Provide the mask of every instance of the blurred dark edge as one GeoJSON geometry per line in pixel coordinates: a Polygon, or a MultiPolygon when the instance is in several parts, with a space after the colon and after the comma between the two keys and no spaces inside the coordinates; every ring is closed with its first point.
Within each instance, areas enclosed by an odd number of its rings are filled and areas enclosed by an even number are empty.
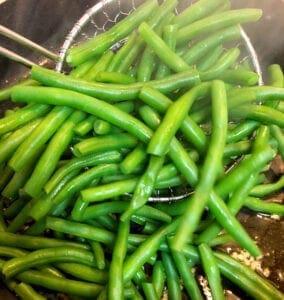
{"type": "MultiPolygon", "coordinates": [[[[62,44],[66,36],[76,22],[88,8],[99,1],[93,0],[9,0],[0,5],[0,24],[8,27],[51,50],[57,52],[62,44]]],[[[283,14],[284,10],[284,1],[280,0],[232,0],[234,8],[249,7],[262,8],[264,12],[262,19],[255,24],[251,24],[243,26],[250,37],[257,51],[264,74],[266,74],[266,69],[269,64],[277,63],[284,67],[284,40],[283,36],[284,28],[283,14]]],[[[247,224],[248,231],[253,235],[258,235],[260,244],[269,252],[276,256],[272,258],[271,266],[277,266],[277,272],[283,272],[283,242],[283,222],[272,220],[265,218],[261,219],[256,217],[250,218],[245,214],[242,221],[247,224]]],[[[10,85],[19,79],[28,75],[29,71],[28,69],[6,59],[0,57],[0,87],[10,85]]],[[[0,45],[8,48],[29,58],[35,62],[40,63],[42,58],[31,51],[19,46],[5,38],[0,37],[0,45]]],[[[17,299],[5,289],[4,289],[0,281],[0,299],[17,299]]],[[[278,282],[282,289],[284,292],[283,282],[278,282]]],[[[3,110],[3,104],[1,104],[0,111],[3,110]]]]}

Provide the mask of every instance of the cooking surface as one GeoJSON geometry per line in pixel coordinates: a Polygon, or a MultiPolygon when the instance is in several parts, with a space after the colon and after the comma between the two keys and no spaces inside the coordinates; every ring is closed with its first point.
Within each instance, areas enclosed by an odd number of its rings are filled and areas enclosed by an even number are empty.
{"type": "MultiPolygon", "coordinates": [[[[10,28],[55,52],[59,49],[66,35],[85,10],[97,2],[89,0],[60,0],[56,1],[52,0],[9,0],[0,5],[0,23],[10,28]]],[[[284,8],[284,0],[254,0],[250,1],[242,0],[237,0],[234,5],[237,7],[261,7],[264,11],[264,15],[261,21],[255,24],[251,24],[245,28],[253,43],[257,51],[263,70],[268,65],[272,63],[280,63],[284,69],[284,40],[283,36],[284,26],[283,16],[284,8]]],[[[284,222],[258,215],[252,215],[246,212],[241,212],[240,219],[247,229],[250,234],[258,241],[264,253],[264,257],[263,266],[268,267],[271,273],[269,278],[274,281],[284,293],[284,222]]],[[[27,74],[27,69],[0,57],[0,86],[4,86],[27,74]]],[[[4,38],[0,37],[0,44],[16,51],[36,62],[42,62],[40,57],[8,40],[4,38]]],[[[14,299],[13,295],[8,296],[7,291],[0,286],[0,299],[14,299]]],[[[283,193],[280,198],[283,202],[283,193]]]]}

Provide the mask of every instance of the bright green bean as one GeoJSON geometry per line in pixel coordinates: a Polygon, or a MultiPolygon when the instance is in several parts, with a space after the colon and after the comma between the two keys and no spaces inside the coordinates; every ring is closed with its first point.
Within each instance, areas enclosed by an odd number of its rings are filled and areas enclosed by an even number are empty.
{"type": "Polygon", "coordinates": [[[153,267],[152,278],[152,283],[154,287],[156,294],[159,300],[162,296],[163,290],[164,289],[165,281],[166,277],[164,267],[161,260],[157,260],[159,261],[156,261],[153,267]]]}
{"type": "Polygon", "coordinates": [[[37,151],[41,148],[43,144],[45,144],[61,125],[68,116],[72,113],[72,109],[67,107],[55,107],[43,120],[35,129],[31,134],[20,146],[16,151],[10,160],[9,164],[15,171],[19,171],[37,151]]]}
{"type": "Polygon", "coordinates": [[[95,117],[91,115],[75,126],[74,131],[74,133],[80,136],[84,136],[88,133],[93,129],[93,126],[94,122],[96,119],[95,117]]]}
{"type": "Polygon", "coordinates": [[[191,24],[180,29],[177,36],[177,43],[183,43],[190,40],[203,35],[217,31],[230,26],[237,25],[242,23],[253,22],[257,21],[262,15],[262,10],[258,9],[247,9],[231,10],[212,15],[197,21],[191,24]]]}
{"type": "Polygon", "coordinates": [[[269,201],[264,200],[259,198],[251,197],[247,197],[249,198],[245,199],[244,206],[245,206],[254,211],[259,213],[270,214],[274,214],[282,216],[284,215],[284,205],[280,203],[269,201]]]}
{"type": "Polygon", "coordinates": [[[108,151],[115,150],[119,150],[123,148],[131,148],[135,147],[137,143],[137,139],[131,135],[126,133],[116,133],[112,134],[94,137],[89,138],[83,140],[75,145],[74,144],[73,151],[74,155],[78,157],[87,155],[91,153],[102,153],[108,151]]]}
{"type": "Polygon", "coordinates": [[[225,299],[225,298],[221,281],[221,278],[217,263],[215,259],[214,255],[211,249],[208,245],[203,243],[198,246],[199,251],[202,265],[209,283],[209,285],[211,290],[212,298],[217,300],[225,299]]]}
{"type": "Polygon", "coordinates": [[[116,239],[112,254],[112,258],[109,269],[108,292],[108,296],[111,299],[124,299],[124,295],[123,290],[124,290],[123,275],[123,264],[127,251],[127,245],[128,237],[130,229],[130,224],[129,220],[124,222],[120,222],[119,225],[116,239]]]}
{"type": "Polygon", "coordinates": [[[233,26],[216,32],[210,35],[206,38],[198,42],[189,49],[182,57],[185,62],[189,65],[195,64],[195,63],[210,51],[216,47],[228,41],[235,40],[240,38],[240,31],[239,27],[233,26]]]}
{"type": "Polygon", "coordinates": [[[105,32],[96,36],[92,39],[80,45],[69,50],[67,55],[66,60],[71,66],[76,66],[89,59],[102,53],[115,43],[119,41],[125,37],[135,29],[140,22],[148,18],[152,11],[157,8],[157,2],[154,0],[148,0],[137,9],[121,21],[115,24],[112,28],[105,32]]]}
{"type": "Polygon", "coordinates": [[[65,220],[61,218],[49,217],[47,217],[46,223],[46,227],[50,229],[68,234],[70,234],[81,237],[87,238],[87,239],[96,241],[101,242],[108,245],[113,243],[114,239],[114,234],[111,232],[107,230],[100,228],[96,228],[92,226],[85,224],[77,222],[65,220]]]}
{"type": "Polygon", "coordinates": [[[32,174],[30,178],[25,185],[24,189],[27,193],[33,197],[38,197],[43,187],[46,183],[56,168],[58,162],[63,153],[69,145],[72,139],[73,135],[73,129],[75,125],[79,122],[85,117],[85,113],[78,111],[74,111],[71,115],[62,125],[55,134],[50,141],[46,149],[40,158],[34,169],[32,174]]]}

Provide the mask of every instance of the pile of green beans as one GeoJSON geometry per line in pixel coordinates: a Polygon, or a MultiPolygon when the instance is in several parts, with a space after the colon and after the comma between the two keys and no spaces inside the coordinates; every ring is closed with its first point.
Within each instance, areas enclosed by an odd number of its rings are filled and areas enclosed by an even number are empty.
{"type": "Polygon", "coordinates": [[[160,299],[166,295],[170,299],[204,299],[204,294],[198,275],[206,276],[213,300],[225,299],[225,279],[254,299],[284,299],[283,293],[266,279],[220,250],[228,243],[233,243],[257,259],[261,258],[262,250],[245,229],[238,219],[238,214],[243,208],[268,216],[277,215],[280,219],[284,214],[284,205],[272,199],[284,188],[283,174],[276,174],[269,183],[265,175],[275,157],[284,160],[284,76],[280,65],[271,65],[268,70],[268,82],[263,86],[258,85],[259,77],[247,61],[242,61],[243,54],[240,25],[257,21],[263,13],[258,9],[231,9],[229,0],[197,0],[179,13],[179,3],[175,0],[146,0],[143,4],[107,31],[80,45],[69,49],[66,60],[73,69],[69,74],[63,74],[38,66],[32,67],[29,81],[0,91],[0,100],[10,100],[22,106],[5,112],[0,121],[0,182],[1,202],[0,225],[0,264],[1,276],[7,287],[22,299],[46,299],[47,293],[64,294],[73,299],[160,299]],[[112,46],[122,40],[119,50],[112,46]],[[159,198],[161,202],[152,201],[159,198]]]}

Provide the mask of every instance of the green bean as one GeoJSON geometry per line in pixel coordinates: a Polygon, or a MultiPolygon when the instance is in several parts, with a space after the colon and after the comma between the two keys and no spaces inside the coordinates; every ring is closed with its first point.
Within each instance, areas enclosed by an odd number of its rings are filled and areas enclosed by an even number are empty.
{"type": "Polygon", "coordinates": [[[43,116],[44,115],[48,112],[50,108],[48,105],[42,104],[39,105],[31,104],[18,110],[13,114],[3,118],[0,121],[0,135],[2,135],[11,131],[18,128],[19,127],[26,124],[31,121],[43,116]]]}
{"type": "Polygon", "coordinates": [[[74,155],[78,157],[87,155],[91,153],[101,153],[106,151],[117,150],[124,148],[133,148],[137,143],[137,139],[131,135],[126,133],[118,133],[114,134],[111,134],[98,137],[94,137],[86,139],[74,145],[73,150],[74,155]]]}
{"type": "MultiPolygon", "coordinates": [[[[176,41],[177,25],[168,25],[163,28],[162,37],[163,39],[166,44],[170,49],[175,50],[176,46],[176,41]]],[[[155,78],[157,79],[162,78],[166,76],[171,73],[171,72],[167,65],[160,61],[158,64],[157,69],[155,74],[155,78]]]]}
{"type": "Polygon", "coordinates": [[[36,237],[17,234],[6,232],[0,232],[0,245],[14,247],[19,247],[19,246],[24,249],[28,249],[33,250],[45,248],[62,247],[71,247],[86,250],[90,248],[87,245],[79,243],[64,240],[60,240],[52,238],[44,237],[36,237]]]}
{"type": "Polygon", "coordinates": [[[245,206],[254,211],[257,212],[261,213],[274,214],[282,216],[284,215],[284,205],[280,203],[275,203],[271,201],[267,201],[259,198],[253,197],[247,197],[249,198],[245,199],[244,206],[245,206]]]}
{"type": "Polygon", "coordinates": [[[253,22],[257,21],[262,15],[262,10],[258,9],[247,9],[231,10],[212,15],[197,21],[191,24],[180,29],[177,36],[177,43],[183,43],[190,40],[203,35],[214,32],[230,26],[237,25],[242,23],[253,22]]]}
{"type": "Polygon", "coordinates": [[[284,127],[284,113],[270,107],[262,105],[258,105],[249,104],[245,105],[239,106],[231,110],[230,111],[231,116],[234,117],[239,117],[248,119],[252,119],[266,124],[272,124],[277,125],[280,127],[284,127]]]}
{"type": "Polygon", "coordinates": [[[108,279],[108,275],[106,271],[100,270],[96,268],[86,265],[77,263],[73,263],[69,262],[67,263],[57,263],[56,266],[57,267],[64,272],[73,276],[81,280],[83,280],[100,284],[104,284],[106,283],[108,279]]]}
{"type": "Polygon", "coordinates": [[[45,88],[44,93],[37,94],[39,91],[31,90],[33,91],[14,90],[14,101],[16,97],[19,101],[21,99],[25,101],[24,98],[29,99],[33,98],[33,101],[36,102],[36,98],[39,102],[46,101],[51,102],[55,101],[57,105],[70,105],[76,108],[84,110],[123,129],[124,129],[138,138],[143,141],[148,140],[151,134],[151,130],[136,118],[105,102],[93,98],[88,96],[79,94],[75,92],[64,90],[60,90],[60,94],[58,89],[50,88],[45,88]]]}
{"type": "Polygon", "coordinates": [[[239,156],[243,154],[248,154],[250,149],[251,149],[251,142],[248,140],[243,140],[245,141],[240,141],[235,143],[231,143],[226,145],[223,154],[224,158],[234,157],[239,156]]]}
{"type": "Polygon", "coordinates": [[[71,76],[75,78],[84,78],[85,74],[92,68],[95,63],[97,63],[98,59],[98,57],[95,57],[91,59],[71,70],[70,75],[71,76]]]}
{"type": "Polygon", "coordinates": [[[284,135],[280,127],[275,125],[271,125],[269,128],[272,136],[274,137],[276,141],[278,146],[278,150],[283,159],[284,157],[284,135]]]}
{"type": "Polygon", "coordinates": [[[235,63],[238,58],[240,54],[240,50],[237,48],[231,48],[220,57],[217,61],[211,68],[204,72],[200,72],[200,75],[201,81],[206,81],[211,80],[217,78],[225,81],[223,77],[224,77],[224,72],[225,74],[228,70],[227,69],[235,63]]]}
{"type": "Polygon", "coordinates": [[[106,70],[114,55],[114,54],[110,49],[103,54],[102,55],[98,60],[88,71],[82,78],[85,80],[92,81],[96,80],[98,73],[102,71],[106,70]]]}
{"type": "Polygon", "coordinates": [[[3,217],[5,217],[7,219],[11,219],[15,217],[24,206],[25,205],[27,200],[24,196],[20,197],[11,203],[3,212],[3,217]]]}
{"type": "Polygon", "coordinates": [[[101,243],[94,241],[89,241],[90,244],[94,255],[97,262],[97,266],[99,270],[104,270],[106,267],[106,262],[104,250],[101,244],[101,243]]]}
{"type": "MultiPolygon", "coordinates": [[[[79,196],[76,200],[73,206],[71,213],[72,220],[77,221],[82,221],[83,217],[83,213],[84,214],[86,210],[89,205],[89,203],[82,200],[83,199],[79,196]]],[[[57,215],[59,214],[54,214],[57,215]]]]}
{"type": "Polygon", "coordinates": [[[148,46],[152,48],[156,55],[170,68],[174,71],[176,72],[180,72],[192,69],[168,46],[157,34],[156,34],[146,22],[142,22],[139,26],[138,30],[140,34],[148,45],[148,46]]]}
{"type": "Polygon", "coordinates": [[[39,118],[35,119],[37,120],[32,121],[16,130],[7,137],[4,139],[0,141],[0,154],[1,152],[0,160],[0,164],[1,164],[7,161],[19,146],[31,133],[39,124],[42,120],[39,118]]]}
{"type": "Polygon", "coordinates": [[[66,175],[75,170],[79,170],[83,168],[90,167],[102,164],[113,163],[120,161],[121,157],[121,154],[116,151],[108,151],[110,152],[91,154],[78,158],[74,158],[68,161],[68,163],[58,169],[48,182],[45,184],[44,189],[46,193],[50,193],[66,175]]]}
{"type": "Polygon", "coordinates": [[[139,166],[144,163],[147,157],[146,151],[145,151],[144,147],[140,144],[139,144],[129,153],[128,153],[120,164],[120,169],[123,174],[132,174],[137,168],[139,166]]]}
{"type": "Polygon", "coordinates": [[[174,22],[176,24],[180,27],[182,27],[193,22],[203,18],[212,13],[212,11],[218,7],[223,4],[224,0],[214,0],[209,2],[205,0],[202,0],[195,2],[186,8],[175,17],[174,22]]]}
{"type": "Polygon", "coordinates": [[[178,130],[186,116],[194,100],[199,97],[203,97],[207,95],[211,84],[204,83],[196,86],[183,95],[169,107],[161,123],[153,135],[149,143],[147,148],[147,152],[156,155],[164,155],[168,150],[169,144],[176,132],[178,130]]]}
{"type": "Polygon", "coordinates": [[[208,245],[203,243],[198,246],[199,251],[202,265],[209,283],[213,299],[225,299],[225,298],[221,281],[221,278],[217,263],[213,253],[211,249],[208,245]]]}
{"type": "Polygon", "coordinates": [[[228,130],[227,139],[227,143],[231,143],[239,141],[247,137],[253,133],[259,126],[259,122],[258,122],[251,120],[246,120],[238,123],[232,130],[228,130]]]}
{"type": "Polygon", "coordinates": [[[104,164],[99,166],[94,167],[83,173],[75,177],[65,184],[59,193],[53,197],[47,198],[42,198],[41,197],[42,201],[39,199],[32,208],[30,212],[30,215],[33,219],[38,220],[47,215],[50,210],[55,206],[56,206],[63,201],[66,201],[66,199],[71,199],[75,193],[88,186],[95,180],[105,175],[113,173],[118,170],[118,166],[114,164],[104,164]]]}
{"type": "MultiPolygon", "coordinates": [[[[186,116],[181,126],[181,130],[185,136],[200,152],[204,151],[206,143],[207,143],[205,134],[199,126],[194,122],[192,120],[189,116],[186,116]]],[[[164,95],[151,87],[147,86],[142,88],[139,97],[141,100],[161,113],[165,112],[172,102],[169,98],[164,95]]]]}
{"type": "Polygon", "coordinates": [[[192,198],[188,201],[188,205],[182,216],[181,222],[175,234],[174,249],[180,251],[188,238],[191,239],[193,233],[197,226],[208,200],[208,197],[212,190],[218,175],[219,167],[221,164],[223,151],[225,144],[227,128],[227,99],[224,82],[219,81],[213,81],[211,94],[212,100],[212,118],[213,126],[211,138],[198,183],[195,189],[195,192],[192,198]],[[211,160],[213,156],[215,160],[211,160]]]}
{"type": "Polygon", "coordinates": [[[65,107],[55,107],[44,119],[36,128],[31,134],[20,146],[16,151],[10,160],[9,164],[15,171],[19,171],[25,164],[38,150],[42,145],[46,143],[64,121],[71,113],[72,109],[65,107]]]}
{"type": "Polygon", "coordinates": [[[239,27],[233,26],[216,32],[210,35],[206,38],[198,42],[189,49],[182,57],[185,62],[189,65],[191,65],[195,63],[200,59],[207,53],[216,47],[222,44],[222,43],[240,38],[240,31],[239,27]]]}
{"type": "Polygon", "coordinates": [[[89,116],[81,122],[75,126],[74,131],[75,134],[83,137],[84,136],[88,133],[93,129],[93,126],[94,122],[96,119],[93,115],[89,116]]]}
{"type": "Polygon", "coordinates": [[[26,256],[11,259],[3,264],[3,273],[7,278],[11,278],[17,274],[30,268],[46,264],[52,262],[80,262],[92,266],[96,265],[93,255],[89,251],[83,250],[77,248],[65,247],[58,247],[54,248],[50,248],[37,250],[25,255],[26,256]]]}
{"type": "Polygon", "coordinates": [[[114,234],[107,230],[100,228],[96,228],[92,226],[85,224],[77,222],[65,220],[60,218],[51,217],[47,217],[46,222],[46,227],[50,229],[68,234],[71,234],[77,236],[86,238],[90,240],[101,242],[108,245],[113,243],[114,239],[114,234]]]}
{"type": "Polygon", "coordinates": [[[72,139],[73,135],[73,130],[74,126],[84,118],[85,114],[79,111],[74,111],[71,115],[62,125],[55,134],[50,141],[44,153],[43,153],[35,167],[33,172],[30,178],[25,185],[24,189],[27,193],[33,197],[38,197],[43,187],[46,183],[56,168],[58,162],[61,156],[66,149],[69,145],[72,139]]]}
{"type": "Polygon", "coordinates": [[[143,206],[151,195],[154,189],[158,174],[163,165],[165,157],[159,157],[152,155],[149,159],[149,163],[145,171],[140,178],[135,187],[134,193],[128,207],[126,211],[121,215],[120,220],[125,221],[138,209],[143,206]]]}
{"type": "Polygon", "coordinates": [[[29,285],[25,283],[21,282],[19,283],[15,281],[9,280],[6,284],[8,285],[9,289],[13,291],[22,299],[38,300],[42,300],[46,299],[45,297],[38,293],[29,285]]]}
{"type": "Polygon", "coordinates": [[[203,299],[200,290],[192,272],[190,266],[187,262],[184,254],[173,250],[172,253],[176,266],[181,277],[188,295],[193,299],[203,299]]]}
{"type": "Polygon", "coordinates": [[[143,4],[135,11],[129,15],[121,21],[115,24],[112,28],[105,32],[96,36],[92,39],[85,43],[69,50],[66,59],[67,63],[72,66],[76,66],[93,57],[101,54],[111,46],[125,37],[132,32],[135,27],[142,21],[148,18],[152,11],[157,8],[157,2],[152,0],[148,0],[143,4]]]}
{"type": "Polygon", "coordinates": [[[205,56],[203,58],[197,65],[197,69],[201,72],[207,71],[209,69],[216,63],[223,51],[223,46],[220,45],[218,46],[205,56]]]}
{"type": "Polygon", "coordinates": [[[124,299],[123,290],[124,290],[123,275],[123,264],[127,251],[127,242],[130,228],[130,224],[129,220],[124,222],[120,222],[119,225],[116,239],[112,254],[112,259],[110,265],[109,271],[108,292],[108,296],[112,299],[124,299]]]}
{"type": "Polygon", "coordinates": [[[264,197],[268,195],[276,192],[279,191],[284,188],[284,175],[282,175],[276,182],[260,185],[253,187],[251,191],[250,190],[250,195],[256,197],[264,197]]]}
{"type": "Polygon", "coordinates": [[[162,296],[163,291],[166,277],[164,267],[161,260],[157,260],[159,261],[156,261],[153,267],[152,278],[152,283],[156,294],[157,296],[159,300],[162,296]]]}
{"type": "Polygon", "coordinates": [[[69,295],[73,295],[81,297],[96,297],[102,289],[102,286],[95,283],[90,283],[82,281],[73,280],[73,279],[60,278],[56,278],[49,276],[51,275],[46,275],[39,271],[28,270],[23,272],[17,276],[18,279],[26,283],[30,283],[30,284],[50,289],[51,290],[69,294],[69,295]]]}
{"type": "MultiPolygon", "coordinates": [[[[121,213],[127,208],[128,204],[127,202],[123,201],[111,201],[109,202],[105,202],[103,203],[90,206],[86,209],[82,217],[82,221],[90,219],[93,219],[101,215],[106,215],[112,213],[121,213]]],[[[167,214],[160,211],[150,206],[146,205],[144,205],[144,206],[137,210],[136,215],[144,217],[148,217],[154,220],[156,220],[168,223],[171,221],[171,217],[167,214]]]]}
{"type": "MultiPolygon", "coordinates": [[[[46,85],[56,87],[72,90],[108,101],[114,101],[131,100],[136,99],[140,90],[144,84],[143,82],[134,83],[126,85],[117,84],[89,82],[81,79],[74,79],[68,76],[54,72],[54,71],[45,69],[37,66],[32,68],[32,76],[37,78],[46,85]]],[[[198,82],[199,82],[199,73],[195,70],[191,70],[182,72],[168,76],[165,78],[158,80],[153,80],[150,82],[153,87],[165,93],[170,92],[182,87],[191,86],[198,82]]],[[[19,87],[14,89],[21,89],[19,87]]],[[[21,87],[22,90],[25,87],[21,87]]],[[[25,101],[29,101],[26,98],[25,101]]]]}
{"type": "MultiPolygon", "coordinates": [[[[15,85],[13,85],[8,87],[0,89],[0,102],[4,100],[8,100],[9,99],[11,95],[12,89],[15,85]]],[[[39,83],[33,80],[28,78],[28,79],[23,80],[18,83],[15,84],[17,85],[38,85],[39,83]]]]}
{"type": "Polygon", "coordinates": [[[246,86],[253,86],[257,84],[259,80],[259,75],[253,71],[236,69],[237,70],[226,70],[221,74],[219,78],[225,82],[237,85],[246,86]]]}
{"type": "Polygon", "coordinates": [[[179,281],[179,277],[177,272],[176,267],[172,258],[168,253],[164,252],[161,253],[161,254],[163,265],[165,269],[166,277],[166,281],[167,285],[168,295],[170,299],[182,299],[181,290],[179,281]]]}
{"type": "Polygon", "coordinates": [[[235,260],[229,256],[225,254],[218,252],[214,252],[217,259],[217,263],[219,267],[221,273],[235,283],[250,295],[257,299],[279,299],[279,300],[283,298],[283,294],[279,291],[271,284],[260,276],[255,272],[248,267],[235,260]]]}

